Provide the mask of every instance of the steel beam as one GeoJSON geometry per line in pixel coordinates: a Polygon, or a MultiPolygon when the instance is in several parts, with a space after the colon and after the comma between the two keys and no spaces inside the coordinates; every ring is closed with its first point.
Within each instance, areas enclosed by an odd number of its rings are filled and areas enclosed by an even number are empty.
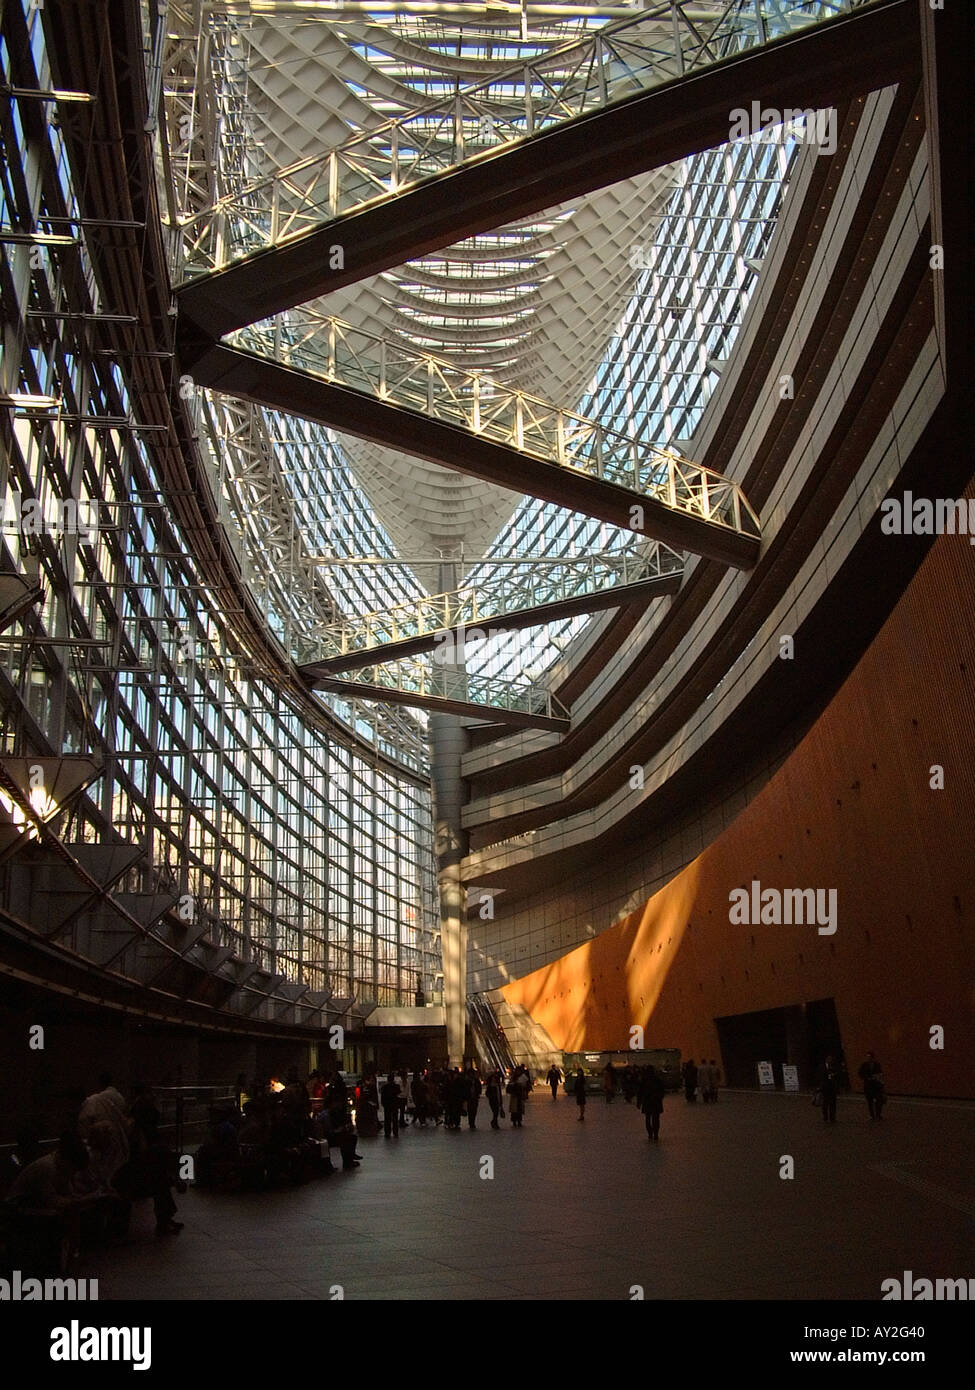
{"type": "Polygon", "coordinates": [[[656,496],[608,480],[579,468],[540,458],[442,420],[327,381],[311,373],[215,343],[197,360],[193,375],[198,384],[333,427],[464,474],[591,516],[620,528],[743,569],[758,561],[760,537],[673,507],[656,496]],[[638,532],[633,525],[633,508],[641,508],[643,524],[638,532]]]}
{"type": "Polygon", "coordinates": [[[185,351],[195,332],[211,339],[458,242],[729,141],[730,115],[748,96],[765,108],[820,109],[895,82],[919,69],[919,38],[916,0],[888,0],[676,78],[489,152],[371,201],[304,233],[184,284],[177,292],[185,351]]]}

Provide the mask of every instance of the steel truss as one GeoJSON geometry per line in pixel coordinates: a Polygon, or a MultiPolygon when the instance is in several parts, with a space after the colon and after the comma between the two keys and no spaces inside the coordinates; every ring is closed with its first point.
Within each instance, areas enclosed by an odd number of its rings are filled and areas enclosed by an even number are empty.
{"type": "MultiPolygon", "coordinates": [[[[700,553],[710,553],[706,534],[717,527],[742,539],[739,563],[755,563],[761,531],[759,520],[738,484],[681,456],[606,427],[592,419],[427,354],[407,348],[307,307],[233,333],[229,341],[237,348],[393,406],[412,411],[527,456],[555,464],[570,474],[582,474],[629,490],[633,508],[645,504],[700,521],[700,553]]],[[[469,472],[468,455],[455,449],[441,461],[458,472],[469,472]]],[[[651,535],[652,518],[635,516],[632,530],[651,535]]],[[[526,469],[519,479],[519,490],[533,494],[532,473],[526,469]]],[[[695,550],[695,528],[683,528],[682,543],[695,550]]],[[[261,392],[261,377],[257,373],[254,397],[261,392]]],[[[657,538],[673,543],[674,534],[661,534],[657,538]]],[[[207,376],[206,358],[197,368],[207,376]]]]}
{"type": "Polygon", "coordinates": [[[324,691],[397,703],[523,727],[566,732],[569,726],[569,711],[550,691],[537,684],[505,680],[429,664],[422,660],[400,660],[389,664],[366,667],[340,677],[321,672],[314,666],[302,667],[302,672],[314,686],[324,691]]]}
{"type": "Polygon", "coordinates": [[[445,98],[425,104],[399,118],[353,136],[327,154],[303,160],[259,180],[222,193],[208,206],[187,211],[174,223],[184,235],[183,267],[186,278],[212,273],[249,254],[275,247],[378,200],[390,201],[427,179],[496,154],[564,123],[666,83],[862,7],[872,0],[823,0],[814,4],[773,0],[735,0],[722,4],[689,5],[673,0],[659,0],[644,9],[445,98]]]}
{"type": "Polygon", "coordinates": [[[509,631],[677,591],[684,570],[681,555],[655,542],[646,553],[632,549],[612,553],[566,558],[540,567],[529,563],[518,573],[494,572],[474,584],[340,622],[325,628],[302,663],[321,671],[344,671],[426,651],[451,653],[487,636],[477,625],[490,624],[491,632],[509,631]]]}

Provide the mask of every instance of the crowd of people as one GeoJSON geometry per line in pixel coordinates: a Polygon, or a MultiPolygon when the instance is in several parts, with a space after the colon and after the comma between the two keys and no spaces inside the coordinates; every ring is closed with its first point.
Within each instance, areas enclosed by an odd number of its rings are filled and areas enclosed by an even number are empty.
{"type": "MultiPolygon", "coordinates": [[[[475,1130],[483,1101],[495,1131],[506,1117],[513,1128],[522,1128],[534,1080],[526,1064],[482,1074],[475,1062],[465,1066],[371,1074],[353,1087],[338,1073],[313,1071],[304,1083],[293,1070],[284,1080],[237,1081],[235,1099],[212,1112],[209,1134],[196,1152],[194,1178],[200,1186],[269,1186],[295,1183],[336,1170],[331,1157],[340,1155],[343,1171],[359,1167],[358,1137],[398,1138],[406,1129],[443,1126],[444,1131],[475,1130]]],[[[128,1103],[105,1073],[50,1152],[44,1154],[34,1136],[22,1133],[0,1176],[0,1193],[17,1229],[58,1243],[61,1267],[83,1244],[125,1235],[133,1202],[144,1197],[153,1201],[157,1236],[179,1233],[173,1190],[186,1191],[176,1154],[163,1138],[160,1113],[150,1087],[137,1084],[128,1103]]],[[[652,1065],[617,1068],[608,1063],[598,1084],[608,1105],[620,1094],[644,1115],[649,1141],[658,1142],[667,1078],[652,1065]]],[[[715,1062],[687,1060],[681,1078],[687,1103],[717,1101],[720,1074],[715,1062]]],[[[847,1082],[844,1063],[830,1055],[820,1068],[815,1099],[827,1124],[836,1121],[837,1093],[847,1082]]],[[[883,1071],[872,1051],[858,1070],[871,1120],[881,1120],[886,1097],[883,1071]]],[[[581,1067],[565,1083],[584,1122],[590,1081],[581,1067]]],[[[564,1074],[554,1063],[544,1078],[556,1100],[564,1074]]]]}
{"type": "Polygon", "coordinates": [[[248,1085],[243,1077],[238,1077],[235,1103],[216,1108],[208,1135],[195,1154],[195,1179],[200,1186],[262,1189],[279,1185],[294,1185],[335,1171],[332,1155],[340,1156],[343,1170],[358,1168],[363,1157],[357,1152],[353,1113],[353,1096],[340,1072],[333,1077],[315,1070],[304,1083],[293,1070],[284,1079],[259,1079],[248,1085]]]}
{"type": "Polygon", "coordinates": [[[358,1088],[355,1101],[357,1131],[364,1137],[375,1137],[381,1130],[386,1138],[396,1138],[407,1128],[443,1127],[447,1131],[459,1131],[465,1118],[469,1129],[476,1129],[482,1100],[491,1114],[490,1127],[497,1130],[506,1114],[515,1128],[523,1125],[525,1101],[534,1084],[528,1067],[519,1065],[507,1072],[495,1068],[482,1075],[476,1063],[471,1062],[465,1067],[418,1069],[411,1074],[404,1070],[365,1077],[358,1088]]]}
{"type": "Polygon", "coordinates": [[[709,1061],[703,1060],[698,1064],[691,1058],[682,1066],[682,1079],[687,1103],[694,1103],[699,1093],[703,1103],[717,1103],[720,1080],[720,1071],[714,1059],[709,1061]]]}
{"type": "Polygon", "coordinates": [[[107,1073],[99,1077],[97,1089],[84,1099],[77,1116],[62,1131],[55,1148],[46,1154],[34,1134],[22,1133],[2,1175],[10,1240],[28,1250],[40,1251],[41,1261],[63,1271],[85,1243],[96,1243],[126,1235],[133,1201],[144,1198],[153,1200],[157,1236],[178,1234],[183,1224],[175,1220],[177,1209],[172,1190],[185,1191],[176,1154],[166,1145],[160,1129],[161,1116],[149,1086],[136,1085],[128,1103],[107,1073]]]}

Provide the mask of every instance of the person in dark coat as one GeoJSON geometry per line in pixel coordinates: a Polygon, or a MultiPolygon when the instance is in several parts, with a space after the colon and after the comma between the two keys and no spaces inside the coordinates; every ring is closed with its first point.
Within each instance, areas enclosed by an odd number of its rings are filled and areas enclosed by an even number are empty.
{"type": "Polygon", "coordinates": [[[696,1091],[698,1080],[698,1069],[692,1058],[687,1060],[682,1070],[685,1096],[688,1103],[694,1103],[696,1099],[696,1091]]]}
{"type": "Polygon", "coordinates": [[[476,1065],[472,1063],[465,1074],[468,1123],[471,1130],[476,1129],[476,1118],[483,1087],[476,1065]]]}
{"type": "Polygon", "coordinates": [[[445,1122],[445,1129],[460,1130],[464,1104],[467,1098],[467,1083],[466,1078],[459,1068],[455,1068],[449,1073],[446,1091],[445,1122]]]}
{"type": "Polygon", "coordinates": [[[399,1136],[399,1117],[400,1085],[394,1074],[390,1073],[380,1092],[380,1097],[383,1110],[384,1122],[384,1135],[387,1138],[399,1136]]]}
{"type": "Polygon", "coordinates": [[[584,1122],[586,1099],[586,1082],[585,1075],[582,1068],[578,1068],[576,1074],[573,1086],[573,1093],[579,1110],[578,1119],[584,1122]]]}
{"type": "Polygon", "coordinates": [[[660,1116],[662,1112],[665,1090],[663,1080],[653,1065],[647,1065],[639,1090],[638,1097],[641,1111],[644,1115],[649,1140],[654,1143],[659,1142],[659,1132],[660,1116]]]}
{"type": "Polygon", "coordinates": [[[502,1073],[496,1068],[488,1077],[485,1087],[485,1093],[492,1115],[491,1128],[499,1129],[499,1115],[503,1117],[503,1104],[504,1086],[502,1073]]]}
{"type": "Polygon", "coordinates": [[[882,1118],[882,1110],[885,1100],[883,1071],[881,1066],[872,1052],[868,1052],[866,1060],[862,1063],[858,1070],[858,1075],[863,1083],[865,1097],[867,1101],[870,1118],[878,1120],[882,1118]]]}
{"type": "Polygon", "coordinates": [[[509,1097],[509,1111],[512,1127],[522,1128],[523,1123],[526,1100],[530,1085],[530,1079],[524,1066],[520,1065],[516,1067],[506,1090],[509,1097]]]}
{"type": "Polygon", "coordinates": [[[823,1120],[827,1123],[836,1123],[837,1096],[839,1080],[839,1067],[831,1054],[825,1060],[821,1069],[820,1084],[823,1120]]]}

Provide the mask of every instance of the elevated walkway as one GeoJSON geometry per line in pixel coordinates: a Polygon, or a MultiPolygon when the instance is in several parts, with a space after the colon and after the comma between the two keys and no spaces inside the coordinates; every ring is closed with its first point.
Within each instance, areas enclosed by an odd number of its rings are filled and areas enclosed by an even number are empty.
{"type": "Polygon", "coordinates": [[[442,466],[589,515],[625,530],[746,569],[758,561],[760,522],[736,483],[691,461],[608,428],[594,420],[420,352],[406,349],[333,318],[305,315],[311,321],[265,326],[239,334],[239,346],[204,345],[192,371],[199,385],[307,418],[442,466]],[[266,349],[267,357],[252,351],[255,344],[266,349]]]}
{"type": "Polygon", "coordinates": [[[183,227],[188,280],[178,292],[182,314],[213,338],[453,243],[722,143],[729,138],[729,112],[754,95],[764,108],[817,109],[894,81],[915,60],[915,7],[907,0],[827,0],[814,4],[769,0],[738,0],[730,4],[681,5],[660,1],[557,51],[350,139],[327,154],[289,167],[222,199],[183,227]]]}
{"type": "Polygon", "coordinates": [[[626,551],[566,559],[555,565],[526,564],[513,573],[505,567],[492,569],[490,561],[476,568],[487,577],[460,589],[402,603],[384,611],[345,619],[326,628],[302,659],[306,674],[344,671],[430,651],[442,660],[486,634],[482,625],[489,625],[491,633],[513,631],[676,592],[684,569],[680,555],[655,543],[647,554],[626,551]]]}

